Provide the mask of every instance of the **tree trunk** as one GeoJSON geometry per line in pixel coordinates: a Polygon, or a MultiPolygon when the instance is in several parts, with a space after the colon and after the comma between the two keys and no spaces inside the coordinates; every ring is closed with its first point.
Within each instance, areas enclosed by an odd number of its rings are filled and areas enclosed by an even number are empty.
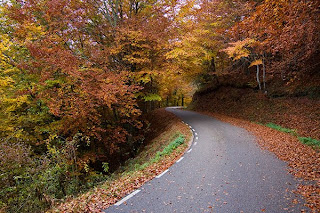
{"type": "Polygon", "coordinates": [[[266,93],[266,73],[264,60],[262,60],[263,72],[263,88],[266,93]]]}
{"type": "Polygon", "coordinates": [[[184,106],[184,95],[182,93],[181,105],[184,106]]]}
{"type": "Polygon", "coordinates": [[[261,85],[259,77],[259,65],[257,65],[257,70],[256,77],[257,83],[258,81],[259,90],[261,90],[261,85]]]}

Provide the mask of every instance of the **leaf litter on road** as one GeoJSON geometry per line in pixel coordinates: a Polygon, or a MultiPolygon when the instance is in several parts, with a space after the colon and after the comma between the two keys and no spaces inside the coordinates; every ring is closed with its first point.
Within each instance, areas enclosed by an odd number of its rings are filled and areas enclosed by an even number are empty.
{"type": "MultiPolygon", "coordinates": [[[[304,197],[306,201],[305,205],[309,207],[312,212],[320,212],[320,150],[303,144],[294,136],[290,134],[282,132],[245,120],[210,112],[200,112],[216,118],[224,122],[227,122],[245,129],[254,134],[258,140],[257,141],[261,148],[273,152],[279,159],[287,162],[289,167],[289,172],[297,178],[303,179],[295,192],[298,193],[304,197]]],[[[293,200],[293,204],[297,202],[297,200],[293,200]]]]}

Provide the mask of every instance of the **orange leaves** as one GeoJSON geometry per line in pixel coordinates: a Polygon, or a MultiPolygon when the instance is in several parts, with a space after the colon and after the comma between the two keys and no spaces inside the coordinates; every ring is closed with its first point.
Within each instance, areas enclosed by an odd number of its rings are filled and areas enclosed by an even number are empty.
{"type": "MultiPolygon", "coordinates": [[[[27,1],[19,6],[15,5],[8,6],[8,12],[12,19],[14,31],[13,39],[17,40],[23,48],[21,52],[25,55],[17,60],[17,64],[26,70],[16,70],[26,78],[33,75],[37,83],[32,89],[33,95],[32,102],[40,101],[46,108],[46,127],[34,125],[41,137],[34,140],[41,140],[53,132],[58,135],[68,140],[79,132],[91,139],[91,144],[93,148],[100,151],[105,158],[111,156],[120,146],[126,151],[137,145],[135,141],[140,141],[142,124],[140,116],[141,112],[138,106],[136,93],[142,89],[138,80],[147,75],[152,77],[157,58],[161,59],[157,53],[162,47],[158,42],[159,38],[153,36],[153,40],[148,37],[150,31],[138,29],[134,26],[135,21],[126,23],[117,29],[112,29],[94,12],[97,8],[82,1],[74,0],[69,1],[61,0],[54,0],[50,1],[27,1]]],[[[76,154],[80,161],[82,156],[89,156],[90,159],[83,159],[88,165],[96,159],[90,155],[84,155],[89,151],[85,149],[76,154]]],[[[115,159],[110,166],[115,167],[115,159]]],[[[118,153],[125,152],[121,149],[118,153]]],[[[144,83],[150,82],[144,79],[144,83]]]]}
{"type": "Polygon", "coordinates": [[[292,71],[309,72],[315,68],[308,66],[308,60],[316,60],[317,51],[320,47],[320,40],[318,34],[320,23],[319,24],[320,17],[318,12],[315,12],[320,5],[319,1],[280,1],[269,0],[263,2],[256,7],[254,12],[251,13],[249,17],[240,22],[234,32],[239,34],[233,36],[245,38],[245,37],[254,38],[260,42],[259,52],[264,52],[270,54],[271,64],[272,72],[292,73],[292,71]]]}
{"type": "Polygon", "coordinates": [[[303,144],[296,137],[289,134],[281,132],[253,122],[257,122],[267,123],[271,121],[293,129],[297,129],[300,134],[317,138],[320,134],[319,116],[320,100],[309,100],[306,98],[284,98],[279,99],[273,98],[265,98],[261,99],[258,94],[254,94],[253,90],[234,88],[230,87],[222,87],[213,93],[198,96],[196,108],[200,111],[207,111],[207,114],[212,115],[216,118],[234,125],[240,126],[252,132],[258,139],[258,144],[264,149],[271,151],[280,159],[288,163],[290,173],[297,177],[308,181],[298,186],[298,192],[305,197],[307,206],[311,208],[313,212],[318,212],[320,208],[320,184],[319,180],[320,176],[319,170],[320,166],[320,154],[319,150],[303,144]],[[248,122],[249,118],[252,122],[248,122]]]}
{"type": "Polygon", "coordinates": [[[118,201],[126,195],[138,188],[143,184],[163,172],[177,160],[181,157],[187,146],[186,144],[179,146],[171,155],[167,155],[159,161],[155,163],[150,163],[152,159],[156,154],[157,151],[162,151],[164,146],[171,142],[172,138],[171,137],[178,132],[181,132],[189,138],[190,136],[190,132],[187,126],[181,123],[178,118],[163,109],[152,112],[151,118],[152,119],[151,126],[151,130],[148,135],[146,143],[149,143],[140,154],[135,159],[131,159],[126,165],[135,164],[134,169],[130,166],[124,167],[124,171],[115,175],[103,184],[92,189],[90,191],[75,198],[66,200],[63,204],[57,204],[48,212],[53,212],[57,211],[62,212],[72,212],[76,211],[83,212],[100,212],[118,201]],[[135,163],[136,159],[139,163],[135,163]],[[137,168],[138,165],[141,168],[137,168]]]}
{"type": "Polygon", "coordinates": [[[264,64],[263,63],[261,59],[257,59],[259,60],[256,60],[252,62],[251,63],[249,66],[249,68],[253,66],[256,66],[264,64]]]}
{"type": "Polygon", "coordinates": [[[233,58],[233,60],[240,60],[238,59],[249,57],[251,53],[249,49],[250,48],[251,48],[256,41],[254,39],[246,38],[246,39],[235,42],[228,44],[231,46],[223,50],[224,51],[229,55],[229,57],[233,58]]]}

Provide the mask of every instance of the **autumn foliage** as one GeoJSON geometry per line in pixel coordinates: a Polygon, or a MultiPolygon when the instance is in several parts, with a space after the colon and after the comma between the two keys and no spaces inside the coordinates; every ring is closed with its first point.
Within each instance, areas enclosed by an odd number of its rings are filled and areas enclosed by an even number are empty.
{"type": "MultiPolygon", "coordinates": [[[[262,1],[228,0],[202,1],[94,0],[83,1],[79,0],[10,0],[0,4],[0,121],[1,193],[0,210],[11,212],[23,211],[27,212],[45,210],[54,202],[87,189],[103,179],[127,159],[133,157],[144,143],[144,134],[148,126],[143,115],[160,106],[182,105],[190,101],[196,86],[202,87],[217,81],[217,76],[240,70],[256,69],[257,88],[268,90],[267,80],[280,73],[284,81],[290,83],[314,72],[318,66],[320,38],[319,1],[282,1],[268,0],[262,1]]],[[[240,76],[246,73],[238,72],[240,76]]]]}

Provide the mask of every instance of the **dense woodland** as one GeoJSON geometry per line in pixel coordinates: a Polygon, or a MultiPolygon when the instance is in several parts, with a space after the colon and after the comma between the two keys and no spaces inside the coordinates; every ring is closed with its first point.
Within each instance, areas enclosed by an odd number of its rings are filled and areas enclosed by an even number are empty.
{"type": "Polygon", "coordinates": [[[134,156],[145,142],[144,138],[149,125],[144,116],[155,108],[172,105],[182,105],[191,101],[192,91],[206,87],[216,81],[217,77],[231,74],[240,78],[249,72],[254,74],[252,88],[267,95],[268,87],[267,81],[272,81],[273,77],[279,76],[286,86],[319,72],[320,46],[320,2],[316,0],[201,0],[197,1],[155,0],[13,0],[2,1],[0,9],[0,166],[1,173],[0,190],[0,211],[15,212],[24,211],[28,212],[41,211],[50,207],[52,201],[76,194],[93,186],[103,180],[125,160],[134,156]]]}

